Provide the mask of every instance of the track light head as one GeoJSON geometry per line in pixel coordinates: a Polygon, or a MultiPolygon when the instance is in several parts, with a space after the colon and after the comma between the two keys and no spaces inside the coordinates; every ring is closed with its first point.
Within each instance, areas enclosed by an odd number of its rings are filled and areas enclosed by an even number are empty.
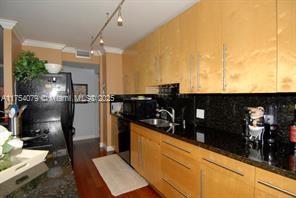
{"type": "Polygon", "coordinates": [[[117,22],[118,26],[123,26],[123,20],[121,12],[121,7],[119,7],[118,14],[117,22]]]}
{"type": "Polygon", "coordinates": [[[101,46],[104,45],[104,41],[102,36],[101,35],[99,42],[99,43],[101,46]]]}

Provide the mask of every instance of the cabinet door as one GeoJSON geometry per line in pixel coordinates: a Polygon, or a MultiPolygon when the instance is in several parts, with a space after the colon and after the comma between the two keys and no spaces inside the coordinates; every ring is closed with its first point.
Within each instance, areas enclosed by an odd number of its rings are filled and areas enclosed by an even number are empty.
{"type": "Polygon", "coordinates": [[[197,75],[196,68],[196,33],[197,29],[195,21],[196,21],[197,9],[197,4],[196,4],[190,8],[180,15],[180,51],[179,49],[180,60],[179,64],[180,70],[180,93],[192,93],[195,88],[197,75]]]}
{"type": "Polygon", "coordinates": [[[295,180],[284,177],[259,168],[256,168],[256,176],[255,193],[255,197],[258,198],[289,198],[296,197],[296,182],[295,180]]]}
{"type": "Polygon", "coordinates": [[[128,49],[124,51],[123,58],[123,83],[124,93],[126,94],[130,94],[134,92],[134,77],[133,73],[132,60],[131,51],[128,49]]]}
{"type": "Polygon", "coordinates": [[[296,77],[295,79],[296,73],[296,0],[278,0],[278,32],[278,67],[277,90],[279,92],[296,92],[296,77]]]}
{"type": "Polygon", "coordinates": [[[130,144],[131,152],[131,164],[141,175],[142,173],[142,164],[143,160],[142,151],[142,137],[137,133],[133,131],[131,131],[131,146],[130,144]]]}
{"type": "Polygon", "coordinates": [[[167,23],[160,28],[160,64],[162,77],[161,78],[161,84],[164,84],[179,83],[180,79],[180,65],[179,67],[180,59],[179,51],[180,47],[180,28],[179,17],[177,17],[167,23]]]}
{"type": "Polygon", "coordinates": [[[200,172],[201,194],[203,198],[210,198],[217,197],[226,198],[230,197],[237,198],[250,198],[254,196],[254,189],[255,169],[254,167],[213,152],[201,148],[201,167],[200,172]]]}
{"type": "MultiPolygon", "coordinates": [[[[145,47],[144,52],[145,50],[145,56],[142,61],[145,63],[145,71],[146,77],[145,81],[147,86],[155,86],[159,84],[160,84],[160,80],[161,74],[159,60],[159,44],[160,34],[159,30],[156,30],[148,35],[144,40],[145,40],[145,47]]],[[[147,90],[146,91],[146,93],[150,93],[147,90]]]]}
{"type": "Polygon", "coordinates": [[[276,66],[277,62],[276,23],[276,0],[228,0],[222,2],[222,39],[224,51],[224,64],[223,68],[224,78],[224,91],[232,93],[240,92],[244,93],[269,92],[276,92],[276,66]]]}
{"type": "Polygon", "coordinates": [[[118,137],[119,132],[118,129],[118,118],[115,116],[111,116],[111,139],[112,145],[115,151],[116,152],[118,153],[119,152],[118,137]]]}
{"type": "Polygon", "coordinates": [[[201,181],[201,197],[206,198],[210,198],[217,197],[226,198],[230,196],[234,198],[240,198],[242,197],[249,198],[253,197],[254,191],[254,186],[250,186],[244,182],[244,178],[241,176],[231,172],[218,166],[213,166],[202,162],[201,165],[201,177],[200,175],[201,181]]]}
{"type": "Polygon", "coordinates": [[[144,137],[143,140],[143,173],[144,177],[148,180],[148,182],[158,189],[160,190],[161,183],[161,179],[160,168],[161,170],[160,161],[160,144],[148,138],[144,137]]]}
{"type": "Polygon", "coordinates": [[[197,73],[198,73],[195,86],[196,86],[195,92],[210,93],[222,93],[222,41],[221,35],[222,37],[221,0],[206,0],[198,3],[196,22],[195,26],[197,30],[196,34],[197,42],[197,51],[195,55],[197,58],[197,73]]]}

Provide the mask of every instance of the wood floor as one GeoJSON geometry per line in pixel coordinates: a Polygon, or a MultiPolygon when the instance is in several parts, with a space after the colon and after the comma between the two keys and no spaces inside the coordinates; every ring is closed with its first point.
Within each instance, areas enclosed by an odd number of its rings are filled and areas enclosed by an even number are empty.
{"type": "MultiPolygon", "coordinates": [[[[113,197],[105,183],[92,162],[92,158],[95,158],[106,155],[106,152],[100,149],[99,144],[99,139],[92,139],[79,141],[74,142],[74,169],[75,177],[77,185],[79,197],[84,198],[109,198],[113,197]]],[[[117,197],[124,198],[156,198],[160,197],[152,188],[148,186],[119,196],[117,197]]]]}

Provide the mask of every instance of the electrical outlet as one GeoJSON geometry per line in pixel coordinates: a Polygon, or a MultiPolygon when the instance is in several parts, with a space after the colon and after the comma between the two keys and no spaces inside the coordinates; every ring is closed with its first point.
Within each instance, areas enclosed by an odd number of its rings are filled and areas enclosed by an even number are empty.
{"type": "Polygon", "coordinates": [[[205,118],[205,110],[201,109],[196,109],[196,118],[203,119],[205,118]]]}

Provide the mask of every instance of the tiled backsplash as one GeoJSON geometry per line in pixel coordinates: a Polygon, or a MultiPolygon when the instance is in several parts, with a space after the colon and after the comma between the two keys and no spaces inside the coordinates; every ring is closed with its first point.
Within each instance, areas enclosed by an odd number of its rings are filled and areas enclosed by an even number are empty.
{"type": "Polygon", "coordinates": [[[193,110],[187,110],[188,115],[185,115],[186,122],[201,126],[217,129],[233,133],[241,134],[243,132],[245,111],[245,107],[250,107],[263,106],[267,113],[271,107],[274,109],[275,122],[280,126],[279,135],[283,137],[285,141],[288,141],[289,131],[288,127],[293,117],[294,107],[296,103],[296,94],[207,94],[205,95],[180,95],[167,100],[165,99],[160,100],[164,104],[163,100],[167,101],[168,105],[172,104],[177,109],[176,112],[181,112],[181,109],[185,106],[188,108],[193,108],[193,110]],[[195,118],[195,109],[205,109],[205,119],[199,119],[195,118]]]}
{"type": "Polygon", "coordinates": [[[176,122],[181,123],[184,118],[187,124],[191,124],[208,127],[233,133],[241,134],[243,131],[245,107],[250,107],[263,106],[267,112],[270,107],[274,108],[274,112],[276,117],[276,121],[280,128],[279,135],[283,137],[285,141],[288,141],[288,127],[293,117],[293,112],[296,101],[296,94],[206,94],[202,95],[196,94],[182,94],[173,96],[163,95],[159,95],[155,96],[160,107],[173,107],[176,111],[176,122]],[[205,110],[205,120],[195,118],[195,112],[197,108],[205,110]]]}

